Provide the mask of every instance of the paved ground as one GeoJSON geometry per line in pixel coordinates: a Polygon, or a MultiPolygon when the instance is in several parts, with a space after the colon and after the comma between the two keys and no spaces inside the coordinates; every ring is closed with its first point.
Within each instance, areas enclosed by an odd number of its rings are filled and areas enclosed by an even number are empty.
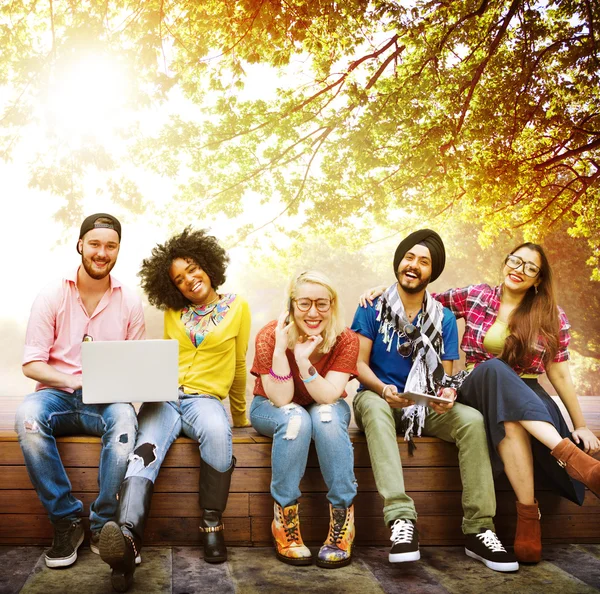
{"type": "MultiPolygon", "coordinates": [[[[357,549],[355,560],[350,566],[335,570],[320,569],[315,566],[299,568],[282,564],[276,560],[270,548],[230,548],[230,562],[220,565],[209,565],[202,560],[200,549],[193,547],[146,547],[143,552],[143,562],[136,572],[132,593],[159,594],[291,594],[295,592],[322,594],[475,594],[483,593],[578,594],[600,592],[600,545],[556,545],[544,547],[544,562],[534,566],[522,566],[518,573],[506,574],[493,572],[465,556],[462,547],[422,547],[421,562],[391,565],[387,561],[387,549],[379,547],[362,547],[357,549]]],[[[68,569],[52,570],[45,567],[42,547],[0,547],[0,594],[108,594],[112,593],[109,568],[87,548],[82,548],[77,563],[68,569]]]]}

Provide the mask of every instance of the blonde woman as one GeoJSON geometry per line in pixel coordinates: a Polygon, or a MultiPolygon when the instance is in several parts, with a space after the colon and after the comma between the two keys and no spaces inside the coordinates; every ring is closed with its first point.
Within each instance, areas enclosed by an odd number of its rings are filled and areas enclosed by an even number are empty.
{"type": "Polygon", "coordinates": [[[251,423],[259,433],[273,438],[271,492],[274,499],[274,516],[272,531],[278,560],[294,565],[309,565],[312,561],[311,551],[302,542],[298,512],[299,484],[305,471],[311,439],[314,439],[321,471],[327,487],[330,512],[329,534],[318,555],[317,564],[328,569],[350,564],[355,531],[354,524],[353,501],[356,494],[353,451],[348,432],[351,415],[350,408],[345,401],[345,387],[350,378],[356,375],[359,346],[358,336],[344,326],[336,291],[327,278],[319,272],[307,271],[293,279],[286,294],[286,308],[277,321],[270,322],[257,334],[255,358],[251,372],[257,376],[250,413],[251,423]]]}

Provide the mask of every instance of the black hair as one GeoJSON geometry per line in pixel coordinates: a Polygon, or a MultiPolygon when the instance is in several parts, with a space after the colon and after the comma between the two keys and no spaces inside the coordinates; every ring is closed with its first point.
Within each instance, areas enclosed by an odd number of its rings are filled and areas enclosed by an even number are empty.
{"type": "Polygon", "coordinates": [[[153,248],[151,257],[143,260],[139,274],[142,288],[147,294],[149,302],[160,309],[182,309],[190,303],[179,290],[172,281],[169,272],[173,261],[179,258],[195,262],[209,277],[214,290],[224,283],[226,270],[229,260],[226,252],[219,244],[215,237],[207,234],[206,230],[196,230],[186,227],[181,233],[171,238],[163,244],[159,244],[153,248]]]}

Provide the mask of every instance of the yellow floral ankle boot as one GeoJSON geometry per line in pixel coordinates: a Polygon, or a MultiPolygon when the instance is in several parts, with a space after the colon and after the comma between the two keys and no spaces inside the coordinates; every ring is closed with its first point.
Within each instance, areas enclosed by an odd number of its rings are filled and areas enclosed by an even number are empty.
{"type": "Polygon", "coordinates": [[[353,543],[355,536],[354,513],[354,509],[353,505],[346,509],[340,508],[333,508],[330,503],[330,520],[329,533],[327,539],[319,552],[317,560],[317,565],[324,568],[333,568],[342,567],[349,564],[351,560],[353,543]]]}
{"type": "Polygon", "coordinates": [[[293,505],[283,508],[276,502],[274,502],[274,518],[272,524],[272,531],[277,557],[280,561],[293,565],[308,565],[312,563],[312,555],[309,549],[304,545],[300,531],[300,523],[298,513],[298,504],[293,505]]]}

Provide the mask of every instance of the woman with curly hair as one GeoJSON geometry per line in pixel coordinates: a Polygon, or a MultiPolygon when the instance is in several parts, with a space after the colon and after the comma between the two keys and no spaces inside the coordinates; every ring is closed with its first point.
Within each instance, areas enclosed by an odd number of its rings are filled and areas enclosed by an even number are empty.
{"type": "Polygon", "coordinates": [[[277,320],[266,325],[256,336],[256,353],[251,373],[257,376],[250,416],[252,424],[259,433],[273,438],[271,491],[274,501],[274,517],[272,531],[278,559],[291,565],[309,565],[312,561],[311,551],[302,543],[298,513],[299,484],[306,467],[310,444],[314,440],[322,474],[327,485],[330,515],[329,535],[318,554],[317,565],[328,568],[340,567],[350,563],[355,532],[353,502],[357,490],[353,467],[353,451],[348,432],[351,413],[345,399],[345,386],[350,378],[357,375],[359,344],[358,336],[344,326],[336,292],[322,273],[308,271],[301,274],[291,282],[286,297],[287,307],[277,320]]]}
{"type": "Polygon", "coordinates": [[[179,398],[177,402],[143,403],[138,416],[139,429],[135,447],[121,489],[116,521],[105,524],[100,537],[100,555],[112,568],[112,585],[118,592],[126,591],[132,582],[136,559],[140,552],[145,522],[149,512],[154,483],[169,447],[181,433],[199,442],[200,447],[200,472],[199,497],[203,515],[200,524],[204,547],[204,559],[212,564],[227,560],[221,517],[227,502],[231,478],[235,463],[232,453],[232,433],[222,401],[229,395],[234,426],[247,426],[245,393],[246,379],[246,354],[250,331],[250,314],[247,302],[237,294],[216,292],[225,279],[225,273],[229,258],[216,239],[205,232],[188,229],[154,248],[151,257],[144,260],[139,275],[150,303],[164,311],[164,338],[179,341],[179,398]]]}

